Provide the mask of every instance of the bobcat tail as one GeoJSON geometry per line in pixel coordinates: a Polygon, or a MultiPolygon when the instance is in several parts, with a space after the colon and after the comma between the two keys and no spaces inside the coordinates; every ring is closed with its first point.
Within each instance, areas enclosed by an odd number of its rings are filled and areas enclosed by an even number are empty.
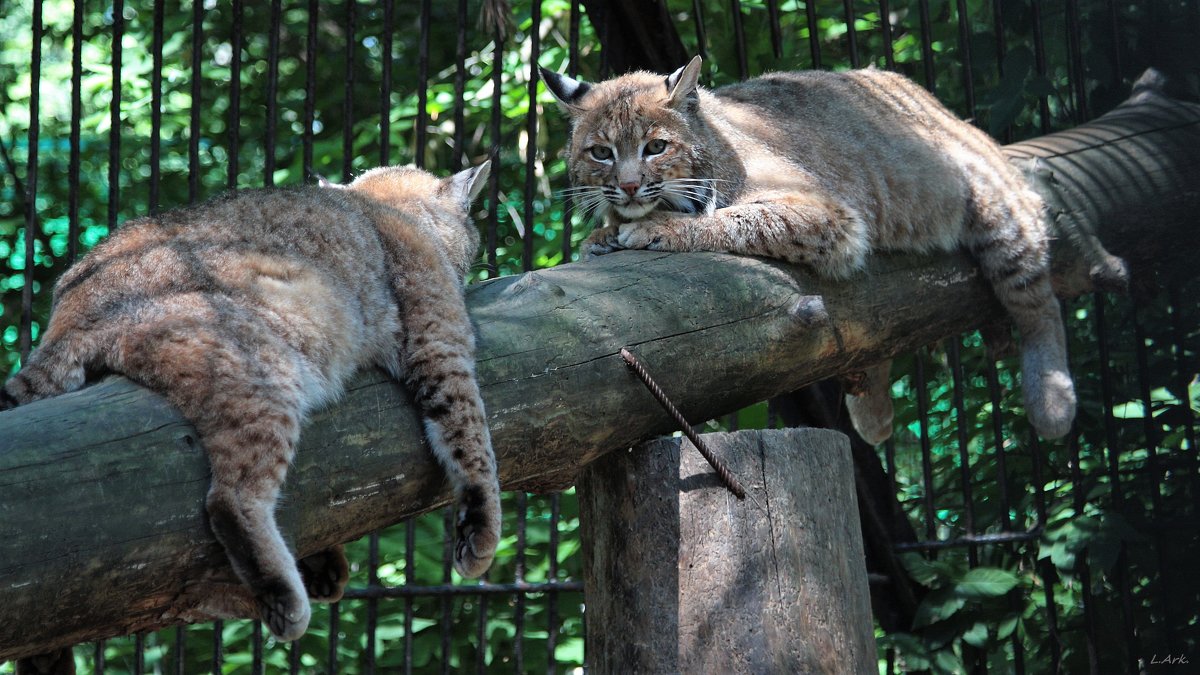
{"type": "Polygon", "coordinates": [[[8,380],[0,391],[0,410],[5,410],[27,403],[78,389],[84,385],[86,374],[83,362],[61,343],[45,343],[32,353],[28,361],[18,373],[8,380]]]}

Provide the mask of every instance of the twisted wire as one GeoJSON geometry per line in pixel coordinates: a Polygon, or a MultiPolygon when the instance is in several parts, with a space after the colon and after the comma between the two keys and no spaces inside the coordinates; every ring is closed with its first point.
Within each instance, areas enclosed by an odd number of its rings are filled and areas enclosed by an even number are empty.
{"type": "Polygon", "coordinates": [[[718,457],[714,455],[701,438],[648,373],[645,368],[628,349],[622,347],[620,354],[626,363],[642,381],[650,392],[674,419],[682,431],[712,467],[725,485],[740,500],[744,500],[746,496],[745,490],[737,479],[718,457]]]}

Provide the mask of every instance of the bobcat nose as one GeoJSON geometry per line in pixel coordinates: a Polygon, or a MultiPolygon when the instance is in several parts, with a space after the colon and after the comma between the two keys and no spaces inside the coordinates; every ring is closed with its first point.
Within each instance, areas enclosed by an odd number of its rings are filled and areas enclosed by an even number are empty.
{"type": "Polygon", "coordinates": [[[640,184],[636,182],[626,182],[619,185],[620,189],[624,191],[625,193],[631,197],[633,197],[639,188],[640,184]]]}

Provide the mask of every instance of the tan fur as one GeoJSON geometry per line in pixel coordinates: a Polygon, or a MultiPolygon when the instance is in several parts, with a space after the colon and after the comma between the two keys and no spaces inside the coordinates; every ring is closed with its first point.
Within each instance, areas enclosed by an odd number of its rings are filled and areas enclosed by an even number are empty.
{"type": "MultiPolygon", "coordinates": [[[[1034,426],[1045,437],[1065,435],[1074,417],[1075,396],[1066,361],[1064,331],[1049,281],[1046,228],[1041,200],[987,135],[954,117],[924,89],[898,74],[870,69],[842,73],[820,72],[775,73],[710,92],[696,86],[700,58],[669,76],[640,72],[592,85],[543,70],[543,79],[572,119],[567,155],[576,203],[603,216],[606,222],[582,244],[585,258],[625,249],[722,251],[770,257],[807,265],[823,275],[842,279],[859,271],[873,250],[932,251],[965,247],[972,252],[1022,334],[1025,405],[1034,426]]],[[[874,441],[890,436],[891,405],[886,386],[873,386],[864,395],[876,400],[850,400],[855,426],[874,441]]]]}
{"type": "Polygon", "coordinates": [[[212,463],[213,479],[207,501],[209,522],[241,579],[255,591],[263,618],[277,638],[293,640],[305,632],[311,612],[307,596],[327,600],[340,598],[348,573],[341,547],[295,562],[274,521],[274,508],[306,413],[340,395],[345,381],[358,368],[378,365],[406,383],[425,416],[429,442],[459,494],[459,537],[454,564],[464,576],[479,576],[489,567],[500,533],[499,489],[494,458],[474,370],[474,342],[461,285],[480,243],[467,211],[489,172],[486,165],[440,180],[419,170],[394,167],[371,170],[347,186],[239,192],[196,207],[129,222],[63,275],[56,287],[53,313],[40,347],[0,394],[0,409],[79,388],[91,374],[119,372],[168,397],[195,426],[212,463]]]}

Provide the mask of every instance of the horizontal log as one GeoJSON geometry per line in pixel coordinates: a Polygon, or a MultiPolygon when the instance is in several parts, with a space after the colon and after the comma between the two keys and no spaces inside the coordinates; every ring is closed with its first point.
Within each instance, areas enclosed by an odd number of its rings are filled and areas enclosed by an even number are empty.
{"type": "MultiPolygon", "coordinates": [[[[570,486],[578,469],[603,453],[673,429],[671,421],[617,356],[622,345],[634,351],[690,420],[701,421],[1004,317],[972,261],[964,255],[874,257],[864,275],[836,284],[779,263],[731,255],[623,252],[595,260],[483,283],[468,289],[468,303],[479,335],[478,370],[505,489],[551,490],[570,486]]],[[[251,607],[204,522],[203,505],[209,469],[192,427],[163,398],[115,376],[74,393],[0,413],[0,661],[81,642],[221,615],[250,615],[251,607]]],[[[1199,238],[1173,236],[1200,204],[1200,107],[1164,98],[1153,89],[1141,99],[1077,130],[1009,147],[1009,153],[1035,174],[1061,225],[1083,227],[1139,267],[1196,257],[1199,238]]],[[[380,372],[360,372],[341,401],[313,416],[305,428],[279,513],[282,528],[302,556],[446,504],[450,491],[423,443],[419,421],[403,389],[380,372]]],[[[1087,264],[1056,265],[1056,283],[1067,292],[1087,290],[1087,264]]],[[[1056,260],[1080,260],[1059,242],[1056,260]]]]}

